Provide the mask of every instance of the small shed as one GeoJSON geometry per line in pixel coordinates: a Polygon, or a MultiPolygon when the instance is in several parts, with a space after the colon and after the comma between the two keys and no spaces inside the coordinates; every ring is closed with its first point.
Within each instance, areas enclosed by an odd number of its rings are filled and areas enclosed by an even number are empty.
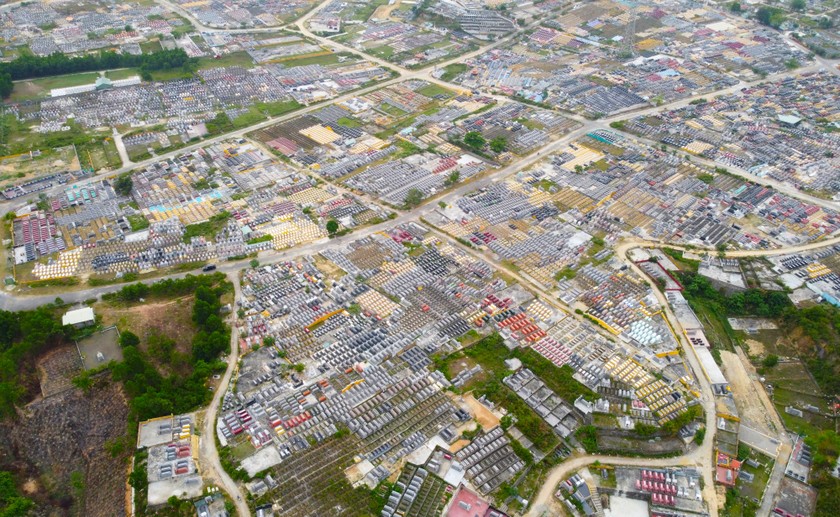
{"type": "Polygon", "coordinates": [[[95,324],[95,316],[92,308],[88,307],[69,311],[62,316],[62,325],[70,325],[76,328],[83,328],[95,324]]]}

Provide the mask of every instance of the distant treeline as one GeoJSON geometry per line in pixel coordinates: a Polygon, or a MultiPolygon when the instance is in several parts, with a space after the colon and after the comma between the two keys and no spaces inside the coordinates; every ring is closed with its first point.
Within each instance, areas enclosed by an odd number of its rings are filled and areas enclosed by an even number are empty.
{"type": "Polygon", "coordinates": [[[65,54],[57,52],[43,57],[24,55],[6,63],[0,63],[0,94],[4,99],[11,94],[13,87],[12,81],[29,79],[74,73],[100,71],[119,68],[138,68],[145,79],[150,79],[150,71],[165,70],[192,66],[196,60],[189,57],[182,48],[168,50],[164,49],[153,53],[137,55],[107,51],[75,57],[69,57],[65,54]]]}

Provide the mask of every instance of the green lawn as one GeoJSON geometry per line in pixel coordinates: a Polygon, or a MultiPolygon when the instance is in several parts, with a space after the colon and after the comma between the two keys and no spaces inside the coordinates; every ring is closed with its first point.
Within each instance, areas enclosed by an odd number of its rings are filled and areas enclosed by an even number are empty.
{"type": "Polygon", "coordinates": [[[361,123],[354,119],[347,117],[342,117],[337,120],[337,123],[345,127],[352,128],[360,127],[361,123]]]}
{"type": "Polygon", "coordinates": [[[140,75],[140,73],[135,69],[129,68],[121,69],[108,71],[104,74],[113,81],[121,80],[140,75]]]}
{"type": "Polygon", "coordinates": [[[434,83],[429,83],[429,84],[419,89],[417,92],[428,97],[434,97],[438,95],[443,95],[449,97],[453,97],[455,93],[434,83]]]}
{"type": "Polygon", "coordinates": [[[394,50],[392,47],[385,45],[377,47],[371,48],[368,52],[373,55],[381,58],[386,59],[390,58],[394,54],[394,50]]]}
{"type": "Polygon", "coordinates": [[[455,64],[451,64],[444,67],[444,72],[441,78],[444,81],[451,81],[461,74],[467,71],[468,68],[466,64],[456,63],[455,64]]]}
{"type": "Polygon", "coordinates": [[[232,121],[234,127],[238,129],[250,126],[266,120],[266,116],[259,111],[257,107],[251,106],[247,112],[239,116],[232,121]]]}
{"type": "Polygon", "coordinates": [[[153,81],[163,82],[181,79],[188,79],[193,78],[194,74],[181,68],[177,68],[173,69],[152,71],[151,76],[153,81]]]}
{"type": "Polygon", "coordinates": [[[395,117],[401,117],[406,115],[407,113],[401,109],[391,104],[387,103],[382,103],[379,107],[380,110],[386,113],[395,117]]]}
{"type": "Polygon", "coordinates": [[[280,101],[269,103],[259,103],[255,106],[260,111],[270,117],[276,117],[300,108],[301,106],[298,102],[294,100],[288,101],[280,101]]]}
{"type": "Polygon", "coordinates": [[[223,67],[238,66],[246,68],[253,68],[255,64],[252,58],[247,52],[242,51],[222,55],[217,59],[213,57],[203,57],[198,59],[198,70],[223,67]]]}
{"type": "Polygon", "coordinates": [[[48,97],[52,89],[85,85],[94,83],[99,76],[98,72],[85,72],[85,73],[61,75],[30,80],[16,82],[12,93],[8,101],[15,102],[42,97],[48,97]]]}
{"type": "Polygon", "coordinates": [[[338,63],[341,56],[350,56],[350,54],[330,53],[329,54],[317,55],[305,55],[298,58],[283,60],[282,63],[288,67],[292,67],[310,65],[329,65],[338,63]]]}

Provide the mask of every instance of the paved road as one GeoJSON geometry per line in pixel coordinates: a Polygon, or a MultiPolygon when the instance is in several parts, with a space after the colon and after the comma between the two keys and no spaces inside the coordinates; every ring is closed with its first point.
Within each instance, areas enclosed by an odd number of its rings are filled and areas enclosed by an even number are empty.
{"type": "Polygon", "coordinates": [[[130,159],[121,134],[120,134],[115,126],[112,130],[113,139],[122,163],[124,167],[134,167],[134,162],[130,159]]]}
{"type": "MultiPolygon", "coordinates": [[[[199,445],[200,462],[202,467],[202,476],[210,482],[224,488],[233,500],[240,517],[244,517],[250,515],[249,507],[238,486],[222,467],[220,461],[216,444],[216,422],[218,411],[238,362],[239,355],[238,332],[235,322],[237,317],[236,311],[231,311],[228,323],[231,327],[231,350],[228,360],[228,366],[224,374],[211,402],[206,409],[199,445]]],[[[237,272],[232,272],[227,275],[234,287],[235,300],[239,300],[241,296],[239,276],[237,272]]]]}
{"type": "MultiPolygon", "coordinates": [[[[722,252],[723,256],[727,258],[742,258],[751,257],[774,256],[803,253],[830,246],[840,243],[840,234],[835,236],[826,238],[806,244],[794,246],[788,246],[771,249],[745,250],[726,250],[722,252]]],[[[685,252],[700,254],[705,252],[711,254],[720,254],[721,252],[713,248],[693,247],[689,248],[682,244],[674,243],[667,243],[663,241],[655,241],[640,239],[632,239],[624,242],[638,248],[669,248],[685,252]]]]}

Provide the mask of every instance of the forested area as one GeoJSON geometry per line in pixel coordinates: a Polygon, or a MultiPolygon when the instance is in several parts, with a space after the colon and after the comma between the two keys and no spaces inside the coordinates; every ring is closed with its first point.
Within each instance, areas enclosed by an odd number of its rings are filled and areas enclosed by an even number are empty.
{"type": "Polygon", "coordinates": [[[15,484],[15,481],[11,473],[4,471],[0,471],[0,517],[17,517],[25,515],[34,508],[34,503],[29,499],[20,495],[15,484]]]}
{"type": "Polygon", "coordinates": [[[697,273],[680,273],[680,280],[685,289],[684,293],[687,299],[712,305],[718,314],[732,316],[753,316],[775,318],[781,317],[786,310],[794,307],[784,291],[767,291],[759,289],[749,289],[728,296],[717,290],[707,278],[697,273]]]}
{"type": "Polygon", "coordinates": [[[12,81],[74,73],[100,71],[121,68],[137,68],[144,79],[149,80],[151,71],[193,67],[197,60],[189,57],[183,49],[178,48],[169,50],[165,49],[151,53],[138,55],[105,51],[73,57],[57,52],[43,57],[27,54],[5,63],[0,63],[0,94],[5,99],[11,94],[13,87],[12,81]]]}
{"type": "Polygon", "coordinates": [[[15,407],[26,401],[27,395],[27,387],[32,385],[32,378],[35,374],[35,358],[47,350],[64,342],[73,330],[62,326],[59,319],[50,306],[44,306],[35,310],[15,312],[0,311],[0,417],[8,417],[15,414],[15,407]]]}
{"type": "Polygon", "coordinates": [[[166,279],[149,285],[140,283],[125,286],[107,298],[125,302],[135,302],[148,297],[163,297],[172,298],[193,293],[195,297],[193,304],[192,319],[198,330],[193,339],[191,358],[175,358],[174,344],[164,336],[153,336],[148,339],[148,353],[140,350],[140,338],[129,331],[121,332],[120,341],[123,352],[123,362],[111,366],[113,378],[122,382],[129,397],[132,414],[138,421],[169,414],[187,412],[207,402],[210,394],[206,387],[207,380],[215,372],[223,371],[226,367],[225,363],[218,361],[218,356],[230,347],[230,328],[222,321],[220,297],[231,290],[231,285],[221,272],[210,275],[188,275],[181,279],[166,279]],[[151,359],[163,364],[184,364],[184,368],[173,370],[167,375],[162,375],[151,359]]]}

